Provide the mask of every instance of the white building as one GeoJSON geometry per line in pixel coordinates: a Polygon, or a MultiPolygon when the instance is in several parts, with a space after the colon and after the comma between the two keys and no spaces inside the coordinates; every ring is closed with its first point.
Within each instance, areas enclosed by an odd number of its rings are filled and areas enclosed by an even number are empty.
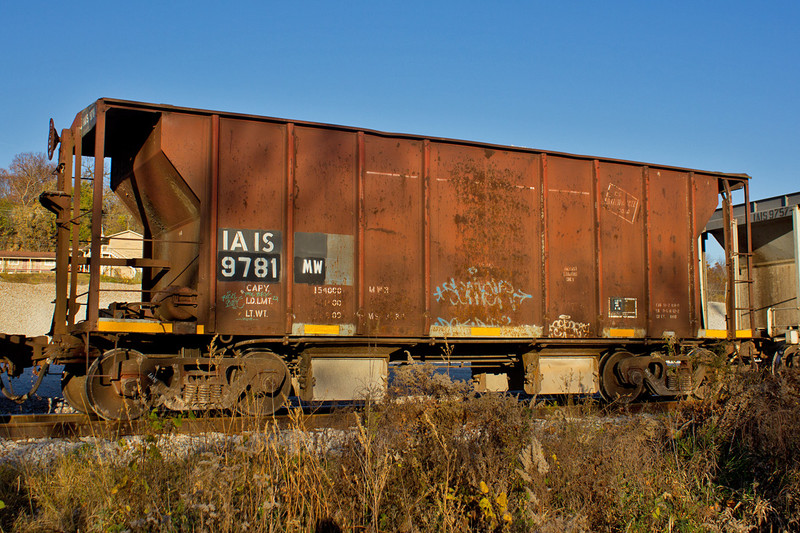
{"type": "MultiPolygon", "coordinates": [[[[101,249],[101,257],[124,259],[143,258],[143,235],[129,229],[121,232],[103,237],[101,249]]],[[[101,274],[106,276],[129,279],[133,279],[137,272],[135,268],[127,266],[101,266],[101,274]]]]}

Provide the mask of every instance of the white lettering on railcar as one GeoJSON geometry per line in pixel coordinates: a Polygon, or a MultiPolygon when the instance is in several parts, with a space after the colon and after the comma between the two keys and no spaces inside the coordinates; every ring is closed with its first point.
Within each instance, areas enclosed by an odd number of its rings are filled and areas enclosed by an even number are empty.
{"type": "Polygon", "coordinates": [[[237,231],[235,235],[232,243],[230,249],[226,249],[226,251],[236,251],[237,248],[241,248],[241,251],[245,252],[249,251],[246,244],[243,233],[241,231],[237,231]]]}
{"type": "Polygon", "coordinates": [[[313,290],[313,294],[342,294],[342,287],[334,286],[315,286],[313,290]]]}
{"type": "Polygon", "coordinates": [[[674,320],[678,319],[681,309],[680,303],[672,303],[658,302],[654,304],[655,315],[654,319],[667,319],[674,320]]]}
{"type": "Polygon", "coordinates": [[[389,294],[390,290],[391,289],[387,286],[369,286],[369,292],[372,294],[389,294]]]}
{"type": "Polygon", "coordinates": [[[221,229],[222,242],[221,243],[221,251],[261,252],[268,253],[275,251],[275,235],[273,231],[249,230],[237,230],[221,229]],[[248,246],[248,240],[252,237],[252,251],[248,246]]]}
{"type": "Polygon", "coordinates": [[[322,259],[303,259],[302,272],[304,274],[322,274],[323,263],[324,264],[322,259]]]}
{"type": "Polygon", "coordinates": [[[639,208],[639,200],[631,194],[612,183],[610,183],[605,193],[603,199],[603,207],[620,218],[631,224],[634,224],[639,208]]]}

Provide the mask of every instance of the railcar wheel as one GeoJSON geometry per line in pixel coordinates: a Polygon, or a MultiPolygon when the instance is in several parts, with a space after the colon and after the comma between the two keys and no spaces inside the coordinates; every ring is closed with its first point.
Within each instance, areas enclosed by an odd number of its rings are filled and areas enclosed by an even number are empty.
{"type": "Polygon", "coordinates": [[[95,360],[86,376],[86,394],[90,405],[99,416],[108,420],[132,420],[138,418],[149,410],[151,404],[150,391],[151,380],[149,376],[153,366],[142,353],[133,350],[117,348],[107,351],[102,357],[95,360]]]}
{"type": "Polygon", "coordinates": [[[773,375],[779,374],[781,370],[788,369],[796,369],[800,368],[800,347],[794,345],[786,347],[780,352],[773,357],[772,366],[772,371],[773,375]]]}
{"type": "Polygon", "coordinates": [[[628,358],[634,357],[634,355],[625,351],[614,351],[606,354],[601,358],[599,367],[600,379],[600,391],[603,398],[608,402],[630,403],[637,399],[644,390],[644,376],[639,373],[623,377],[618,368],[619,363],[628,358]],[[634,384],[629,384],[631,380],[634,384]]]}
{"type": "Polygon", "coordinates": [[[92,412],[86,391],[86,376],[81,365],[66,365],[61,378],[62,393],[64,398],[70,406],[79,412],[85,414],[92,412]]]}
{"type": "Polygon", "coordinates": [[[291,375],[284,361],[278,356],[272,352],[260,351],[250,353],[244,356],[242,367],[237,370],[232,380],[232,386],[238,391],[235,409],[240,414],[250,416],[269,416],[281,408],[287,400],[291,387],[291,375]]]}

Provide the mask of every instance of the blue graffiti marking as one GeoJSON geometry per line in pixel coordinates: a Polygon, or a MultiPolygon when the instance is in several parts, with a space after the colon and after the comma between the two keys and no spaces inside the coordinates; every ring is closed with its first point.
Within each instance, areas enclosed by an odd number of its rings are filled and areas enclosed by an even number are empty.
{"type": "Polygon", "coordinates": [[[470,267],[469,272],[473,278],[466,281],[457,281],[453,278],[436,287],[433,293],[437,302],[445,301],[454,306],[478,306],[486,308],[495,308],[503,310],[509,308],[513,311],[526,299],[532,298],[531,295],[514,288],[513,284],[507,280],[485,279],[478,279],[476,275],[476,269],[470,267]]]}

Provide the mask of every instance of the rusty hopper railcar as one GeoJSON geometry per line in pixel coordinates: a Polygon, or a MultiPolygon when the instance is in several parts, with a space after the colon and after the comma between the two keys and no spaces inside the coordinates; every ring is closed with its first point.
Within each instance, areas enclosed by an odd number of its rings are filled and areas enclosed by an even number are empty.
{"type": "Polygon", "coordinates": [[[523,389],[530,393],[597,393],[609,399],[632,399],[645,392],[668,396],[689,393],[699,382],[703,370],[692,363],[706,337],[735,339],[749,335],[733,327],[710,333],[701,321],[698,238],[720,199],[730,208],[731,191],[747,187],[747,176],[286,120],[106,99],[100,99],[79,113],[71,127],[58,134],[51,128],[50,152],[59,146],[59,189],[41,199],[57,216],[58,234],[56,306],[51,344],[33,351],[32,363],[46,359],[65,364],[64,394],[73,405],[108,418],[135,417],[154,404],[180,410],[219,406],[249,413],[273,412],[292,393],[306,400],[347,399],[381,391],[389,361],[439,359],[471,363],[477,385],[485,390],[523,389]],[[101,258],[102,181],[110,158],[110,185],[144,227],[144,259],[101,258]],[[142,270],[141,300],[99,308],[100,266],[122,263],[142,270]],[[85,157],[95,162],[91,217],[80,212],[81,165],[85,157]],[[86,305],[78,305],[77,270],[87,266],[91,276],[86,305]],[[92,219],[89,258],[82,255],[77,228],[92,219]]]}

